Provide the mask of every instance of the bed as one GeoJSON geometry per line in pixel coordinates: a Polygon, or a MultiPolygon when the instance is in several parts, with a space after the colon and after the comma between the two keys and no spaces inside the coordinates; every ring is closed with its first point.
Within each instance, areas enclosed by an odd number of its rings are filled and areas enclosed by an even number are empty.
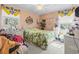
{"type": "Polygon", "coordinates": [[[51,35],[52,33],[48,31],[36,29],[26,29],[26,31],[25,29],[23,34],[25,41],[26,39],[26,42],[32,43],[37,46],[43,49],[46,49],[48,45],[49,41],[49,39],[50,39],[54,36],[51,35]],[[49,36],[50,36],[50,37],[49,38],[49,36]]]}

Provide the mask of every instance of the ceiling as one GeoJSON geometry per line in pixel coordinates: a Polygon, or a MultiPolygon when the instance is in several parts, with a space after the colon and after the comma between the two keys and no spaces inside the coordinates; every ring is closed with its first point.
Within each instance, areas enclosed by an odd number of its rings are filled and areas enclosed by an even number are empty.
{"type": "MultiPolygon", "coordinates": [[[[48,12],[54,12],[54,11],[58,11],[58,10],[64,10],[64,9],[72,8],[73,6],[76,6],[76,5],[72,5],[72,4],[45,4],[45,5],[43,5],[43,9],[39,10],[37,9],[35,4],[10,4],[9,6],[15,7],[14,8],[18,8],[22,10],[29,10],[30,12],[33,12],[39,15],[42,15],[42,14],[48,13],[48,12]]],[[[77,6],[79,6],[77,5],[77,6]]]]}

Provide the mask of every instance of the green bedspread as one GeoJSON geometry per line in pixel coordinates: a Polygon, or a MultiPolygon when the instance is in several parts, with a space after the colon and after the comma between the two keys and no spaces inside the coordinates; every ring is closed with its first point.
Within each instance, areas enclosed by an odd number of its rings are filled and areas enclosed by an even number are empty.
{"type": "Polygon", "coordinates": [[[37,46],[43,48],[41,49],[46,49],[48,45],[47,42],[47,31],[35,29],[26,29],[24,32],[24,38],[25,38],[27,42],[35,44],[37,46]]]}

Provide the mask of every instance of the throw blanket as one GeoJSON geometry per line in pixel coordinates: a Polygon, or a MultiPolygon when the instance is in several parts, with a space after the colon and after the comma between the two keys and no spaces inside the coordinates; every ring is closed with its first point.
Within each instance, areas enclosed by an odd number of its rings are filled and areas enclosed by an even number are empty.
{"type": "Polygon", "coordinates": [[[22,36],[18,35],[14,35],[13,38],[14,41],[16,42],[23,43],[23,39],[22,36]]]}
{"type": "MultiPolygon", "coordinates": [[[[0,54],[9,54],[9,49],[15,46],[16,44],[17,43],[8,39],[4,36],[0,36],[0,54]]],[[[17,49],[11,53],[14,53],[12,54],[16,53],[16,51],[17,49]]]]}

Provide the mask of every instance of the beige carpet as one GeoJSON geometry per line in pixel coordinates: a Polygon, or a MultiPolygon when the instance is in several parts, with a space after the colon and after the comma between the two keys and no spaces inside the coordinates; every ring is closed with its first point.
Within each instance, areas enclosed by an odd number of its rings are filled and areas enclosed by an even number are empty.
{"type": "Polygon", "coordinates": [[[64,43],[62,43],[58,41],[53,41],[50,45],[49,43],[47,50],[43,50],[36,46],[32,44],[28,44],[29,48],[28,46],[28,54],[64,54],[64,43]]]}

